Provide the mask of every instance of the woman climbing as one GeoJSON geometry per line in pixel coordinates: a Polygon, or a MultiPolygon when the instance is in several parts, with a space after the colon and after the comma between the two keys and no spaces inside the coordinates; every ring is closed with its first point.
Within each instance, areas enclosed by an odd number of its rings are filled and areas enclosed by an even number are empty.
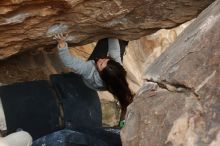
{"type": "Polygon", "coordinates": [[[107,90],[111,93],[118,99],[121,106],[121,115],[120,120],[123,120],[126,112],[127,106],[131,103],[133,99],[133,95],[130,89],[129,88],[128,83],[126,79],[126,72],[122,65],[120,53],[120,47],[118,39],[109,38],[108,41],[108,54],[106,57],[93,60],[84,61],[70,54],[68,49],[68,45],[66,42],[67,35],[64,36],[63,34],[59,34],[54,36],[54,39],[56,39],[58,43],[58,53],[61,60],[66,67],[71,68],[74,73],[81,75],[84,82],[87,86],[95,90],[102,91],[107,90]]]}

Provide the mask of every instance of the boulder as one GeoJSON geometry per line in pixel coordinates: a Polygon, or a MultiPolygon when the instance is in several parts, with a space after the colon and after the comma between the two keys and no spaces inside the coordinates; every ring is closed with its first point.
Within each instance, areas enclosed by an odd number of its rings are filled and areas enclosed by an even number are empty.
{"type": "Polygon", "coordinates": [[[220,30],[219,26],[220,20],[220,0],[217,0],[199,15],[197,19],[184,30],[184,32],[179,35],[174,43],[158,58],[147,68],[144,74],[147,82],[145,86],[137,94],[133,103],[129,106],[127,115],[125,128],[122,130],[121,134],[123,146],[185,146],[215,146],[220,145],[220,97],[220,68],[219,64],[220,60],[220,30]]]}
{"type": "Polygon", "coordinates": [[[129,84],[132,89],[135,93],[143,86],[144,80],[143,81],[144,70],[157,58],[165,51],[167,47],[175,41],[177,37],[194,19],[192,20],[187,22],[177,27],[170,29],[161,29],[155,33],[139,38],[141,39],[129,41],[127,48],[126,46],[126,51],[123,58],[123,64],[127,71],[129,84]]]}

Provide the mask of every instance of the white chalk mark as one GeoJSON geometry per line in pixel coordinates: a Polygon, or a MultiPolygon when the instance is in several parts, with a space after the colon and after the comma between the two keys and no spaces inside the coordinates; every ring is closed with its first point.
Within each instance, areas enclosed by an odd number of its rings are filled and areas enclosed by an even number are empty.
{"type": "Polygon", "coordinates": [[[216,69],[214,72],[213,70],[213,73],[209,76],[196,88],[195,93],[196,93],[210,80],[213,76],[214,78],[215,72],[216,74],[216,69]]]}
{"type": "Polygon", "coordinates": [[[30,17],[30,14],[28,13],[21,13],[16,15],[15,15],[9,18],[5,18],[3,23],[0,23],[0,25],[13,24],[22,23],[26,18],[30,17]]]}
{"type": "Polygon", "coordinates": [[[66,33],[69,27],[68,25],[60,23],[55,23],[57,24],[54,24],[48,29],[47,34],[49,36],[54,36],[55,34],[62,33],[66,33]]]}

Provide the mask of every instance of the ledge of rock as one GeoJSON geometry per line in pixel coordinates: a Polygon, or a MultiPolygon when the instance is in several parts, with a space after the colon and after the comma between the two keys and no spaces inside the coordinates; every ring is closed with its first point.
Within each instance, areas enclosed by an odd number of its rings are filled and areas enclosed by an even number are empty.
{"type": "Polygon", "coordinates": [[[52,37],[56,33],[64,32],[69,33],[68,41],[74,45],[81,45],[106,37],[116,37],[127,40],[132,40],[151,33],[154,32],[160,28],[170,28],[196,17],[200,12],[210,4],[214,0],[187,0],[183,1],[161,0],[123,0],[114,0],[110,1],[102,0],[98,1],[92,0],[89,1],[81,0],[74,1],[72,0],[11,0],[2,0],[0,3],[0,59],[4,59],[10,56],[24,51],[30,49],[36,49],[42,47],[51,47],[56,44],[52,37]]]}
{"type": "Polygon", "coordinates": [[[165,52],[150,65],[145,72],[145,77],[148,82],[136,96],[133,103],[129,106],[126,118],[126,125],[121,134],[123,145],[128,146],[206,146],[220,146],[220,121],[220,69],[219,63],[220,61],[220,29],[219,25],[220,21],[220,0],[217,0],[199,15],[197,19],[193,22],[179,35],[174,43],[164,51],[165,52]]]}

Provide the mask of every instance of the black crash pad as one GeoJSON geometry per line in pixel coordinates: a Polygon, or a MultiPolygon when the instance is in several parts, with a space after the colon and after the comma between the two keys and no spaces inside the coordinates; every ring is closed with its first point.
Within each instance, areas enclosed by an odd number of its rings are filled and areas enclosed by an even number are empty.
{"type": "MultiPolygon", "coordinates": [[[[102,128],[101,104],[97,92],[87,87],[82,80],[80,76],[73,73],[53,75],[50,78],[51,82],[49,85],[48,81],[37,81],[18,83],[0,87],[0,95],[6,117],[6,121],[8,130],[8,134],[15,132],[18,127],[28,132],[32,135],[34,140],[39,138],[38,143],[42,141],[42,136],[46,135],[47,142],[59,142],[59,135],[62,141],[70,140],[71,146],[121,146],[119,131],[118,129],[108,129],[102,128]],[[64,116],[64,125],[68,132],[58,131],[61,127],[59,122],[60,112],[58,104],[59,103],[63,106],[64,116]],[[57,138],[57,141],[49,139],[57,138]],[[52,133],[52,132],[57,131],[59,132],[52,133]]],[[[64,146],[70,146],[67,142],[64,146]]],[[[37,143],[33,143],[37,145],[37,143]]]]}
{"type": "Polygon", "coordinates": [[[46,134],[53,132],[62,128],[60,124],[59,119],[60,111],[57,102],[58,98],[63,106],[64,112],[64,127],[74,130],[78,130],[82,128],[98,128],[102,126],[101,106],[99,98],[97,92],[87,87],[82,80],[81,77],[73,73],[68,73],[70,74],[53,75],[49,78],[51,78],[52,87],[47,81],[35,81],[29,82],[17,83],[10,85],[0,87],[0,96],[3,104],[5,116],[6,116],[7,130],[8,134],[16,131],[16,129],[20,128],[29,132],[33,137],[35,139],[46,134]]]}
{"type": "Polygon", "coordinates": [[[34,139],[51,132],[59,129],[59,119],[58,121],[59,112],[55,101],[54,92],[50,87],[48,81],[34,81],[30,82],[18,83],[14,84],[0,87],[0,94],[6,119],[7,126],[7,130],[8,134],[15,132],[19,128],[29,132],[34,139]]]}
{"type": "MultiPolygon", "coordinates": [[[[89,60],[93,60],[97,58],[102,58],[107,56],[108,48],[108,38],[104,38],[104,39],[99,40],[96,45],[92,53],[88,59],[89,60]]],[[[128,45],[128,41],[120,40],[119,38],[120,51],[120,55],[122,60],[123,60],[123,56],[125,51],[126,46],[128,45]]]]}
{"type": "Polygon", "coordinates": [[[87,87],[84,83],[79,75],[73,73],[69,73],[67,74],[55,75],[51,75],[50,79],[54,88],[58,94],[59,98],[63,105],[64,113],[64,117],[65,127],[69,129],[76,130],[78,130],[82,128],[98,128],[102,126],[102,120],[101,105],[97,92],[87,87]]]}

